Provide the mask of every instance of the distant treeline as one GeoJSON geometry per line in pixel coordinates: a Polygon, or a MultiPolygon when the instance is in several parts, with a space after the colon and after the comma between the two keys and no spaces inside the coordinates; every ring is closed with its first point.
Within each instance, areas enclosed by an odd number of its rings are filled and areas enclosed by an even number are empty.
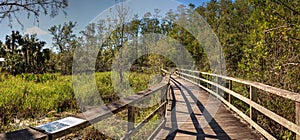
{"type": "MultiPolygon", "coordinates": [[[[95,65],[96,71],[109,71],[114,57],[116,57],[118,50],[126,44],[139,46],[146,45],[136,38],[148,33],[155,33],[164,35],[175,39],[189,51],[195,62],[198,69],[204,71],[209,71],[208,59],[202,45],[190,33],[180,26],[175,22],[182,17],[190,19],[193,12],[198,12],[209,24],[219,39],[225,56],[227,73],[231,76],[257,81],[281,88],[296,92],[300,92],[300,85],[298,81],[300,80],[300,49],[299,45],[300,41],[300,2],[296,1],[290,1],[282,2],[281,0],[275,1],[239,0],[234,1],[226,0],[212,0],[197,7],[192,4],[187,6],[181,5],[162,16],[159,9],[154,9],[154,12],[146,12],[143,17],[134,16],[130,21],[125,23],[124,19],[127,18],[129,10],[125,8],[121,9],[117,7],[118,16],[114,19],[111,17],[86,26],[86,29],[77,35],[72,32],[77,22],[69,22],[62,25],[54,25],[49,30],[53,38],[52,44],[56,51],[44,48],[45,42],[39,40],[36,35],[22,35],[17,31],[6,36],[6,40],[0,43],[0,57],[7,58],[1,69],[7,72],[13,74],[28,73],[62,72],[64,74],[71,74],[72,67],[73,53],[75,48],[81,48],[98,47],[99,49],[97,61],[95,65]]],[[[135,61],[134,68],[156,66],[162,67],[175,65],[172,62],[160,56],[150,55],[146,55],[135,61]]]]}
{"type": "MultiPolygon", "coordinates": [[[[117,9],[118,15],[115,19],[109,18],[88,25],[85,30],[78,35],[73,34],[73,29],[76,25],[76,22],[70,22],[59,25],[52,26],[49,30],[53,38],[53,47],[57,49],[55,52],[44,48],[45,42],[39,41],[35,35],[22,35],[18,32],[12,32],[12,34],[6,36],[6,40],[0,43],[0,57],[6,58],[6,62],[3,63],[2,70],[12,74],[31,73],[60,72],[64,74],[72,74],[72,69],[73,53],[76,48],[87,49],[93,47],[99,48],[98,56],[95,66],[95,71],[110,71],[112,66],[113,59],[118,55],[118,50],[126,45],[132,45],[139,46],[146,45],[137,39],[144,34],[153,33],[161,34],[175,39],[179,42],[189,51],[195,62],[198,70],[205,71],[209,71],[210,69],[207,56],[201,44],[196,40],[194,36],[176,23],[177,20],[183,17],[187,19],[191,19],[192,13],[196,11],[206,20],[218,37],[222,47],[225,57],[227,74],[231,76],[259,82],[280,88],[295,92],[300,93],[300,1],[296,0],[286,1],[278,0],[274,1],[256,0],[212,0],[197,7],[192,4],[178,6],[176,10],[171,10],[164,15],[160,15],[161,10],[157,9],[152,12],[145,13],[143,17],[134,16],[130,21],[125,23],[125,19],[129,10],[125,8],[117,9]]],[[[160,67],[175,66],[170,60],[158,55],[149,54],[141,57],[132,65],[132,69],[136,71],[144,71],[151,67],[153,71],[157,71],[160,67]]],[[[291,138],[292,134],[280,128],[272,128],[278,125],[271,122],[265,122],[272,125],[269,130],[275,130],[271,133],[278,134],[276,138],[291,138]]],[[[280,105],[281,100],[270,98],[261,100],[265,102],[274,102],[275,105],[280,105]]],[[[294,115],[287,115],[288,120],[294,120],[294,115]]]]}

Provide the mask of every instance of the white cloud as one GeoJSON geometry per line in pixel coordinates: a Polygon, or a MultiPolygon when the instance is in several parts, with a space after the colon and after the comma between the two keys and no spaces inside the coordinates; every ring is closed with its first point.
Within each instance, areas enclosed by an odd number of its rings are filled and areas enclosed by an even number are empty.
{"type": "Polygon", "coordinates": [[[35,27],[27,28],[24,34],[31,34],[44,35],[48,34],[48,32],[43,30],[38,27],[34,26],[35,27]]]}

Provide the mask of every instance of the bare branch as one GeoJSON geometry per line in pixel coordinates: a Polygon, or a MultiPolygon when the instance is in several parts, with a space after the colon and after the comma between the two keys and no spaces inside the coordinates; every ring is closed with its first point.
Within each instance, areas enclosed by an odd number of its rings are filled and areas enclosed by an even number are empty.
{"type": "Polygon", "coordinates": [[[22,26],[23,26],[17,15],[19,13],[27,13],[29,18],[31,14],[33,14],[36,21],[39,22],[38,17],[39,19],[40,14],[48,15],[49,11],[50,13],[50,17],[54,17],[55,16],[61,11],[65,14],[67,13],[63,10],[68,6],[68,0],[29,0],[31,1],[25,0],[8,0],[0,2],[0,22],[4,19],[8,19],[10,23],[8,24],[11,24],[12,20],[12,15],[18,23],[22,26]]]}
{"type": "Polygon", "coordinates": [[[288,25],[282,25],[284,26],[280,26],[278,27],[265,30],[264,31],[265,33],[268,32],[279,29],[284,28],[290,28],[290,26],[288,25]]]}

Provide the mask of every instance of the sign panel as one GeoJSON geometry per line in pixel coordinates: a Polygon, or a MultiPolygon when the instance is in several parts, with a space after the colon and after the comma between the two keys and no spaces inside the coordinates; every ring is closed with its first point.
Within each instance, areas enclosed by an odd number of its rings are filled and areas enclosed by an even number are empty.
{"type": "Polygon", "coordinates": [[[34,127],[36,129],[42,131],[44,131],[50,134],[54,134],[55,133],[69,128],[77,125],[82,123],[86,121],[86,120],[73,117],[68,117],[55,121],[45,124],[34,127]]]}

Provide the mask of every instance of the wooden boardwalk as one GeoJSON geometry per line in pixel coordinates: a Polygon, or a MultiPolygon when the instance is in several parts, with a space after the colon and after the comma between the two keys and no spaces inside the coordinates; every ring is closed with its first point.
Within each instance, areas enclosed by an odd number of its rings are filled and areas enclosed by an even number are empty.
{"type": "MultiPolygon", "coordinates": [[[[265,139],[276,140],[276,137],[271,134],[256,122],[257,116],[257,111],[296,134],[296,139],[300,140],[300,94],[277,88],[261,83],[210,73],[184,69],[180,69],[176,72],[181,78],[175,77],[171,78],[171,84],[168,84],[168,80],[152,87],[146,90],[130,96],[122,98],[120,100],[88,110],[75,116],[85,120],[84,122],[69,128],[53,133],[47,133],[33,127],[6,133],[0,134],[0,139],[6,140],[25,139],[31,140],[34,139],[55,139],[64,136],[91,125],[91,122],[97,122],[106,119],[119,112],[127,110],[128,124],[128,129],[126,135],[122,136],[123,139],[130,139],[150,120],[157,115],[161,116],[166,113],[161,111],[167,110],[167,120],[164,119],[152,133],[149,139],[186,139],[190,140],[195,139],[256,139],[265,139]],[[295,101],[295,122],[286,119],[259,104],[255,101],[257,97],[257,89],[261,90],[269,94],[275,95],[291,101],[295,101]],[[136,110],[134,104],[147,99],[146,97],[158,93],[163,95],[160,102],[156,105],[159,105],[151,114],[143,119],[142,122],[135,126],[135,112],[136,110]],[[249,88],[249,97],[245,97],[238,93],[232,90],[232,86],[233,82],[248,86],[249,88]],[[249,105],[249,112],[246,114],[230,103],[233,97],[249,105]],[[220,82],[212,81],[210,77],[214,77],[226,81],[226,87],[217,83],[220,82]],[[228,99],[225,99],[218,94],[220,90],[226,92],[228,99]],[[206,88],[206,84],[216,87],[215,89],[206,88]],[[249,128],[250,124],[256,130],[249,128]],[[168,92],[156,92],[161,90],[168,92]],[[170,86],[172,90],[167,90],[170,86]],[[201,80],[201,84],[197,83],[201,80]],[[168,98],[164,98],[168,95],[168,98]]],[[[162,73],[169,74],[167,70],[162,70],[162,73]]]]}
{"type": "Polygon", "coordinates": [[[175,78],[171,80],[171,88],[173,89],[170,95],[171,100],[169,103],[167,114],[167,121],[165,126],[158,134],[155,139],[179,139],[177,140],[210,139],[263,139],[263,137],[259,134],[255,130],[250,128],[246,123],[241,121],[237,116],[228,109],[218,100],[201,89],[197,86],[191,83],[179,78],[175,78]]]}

